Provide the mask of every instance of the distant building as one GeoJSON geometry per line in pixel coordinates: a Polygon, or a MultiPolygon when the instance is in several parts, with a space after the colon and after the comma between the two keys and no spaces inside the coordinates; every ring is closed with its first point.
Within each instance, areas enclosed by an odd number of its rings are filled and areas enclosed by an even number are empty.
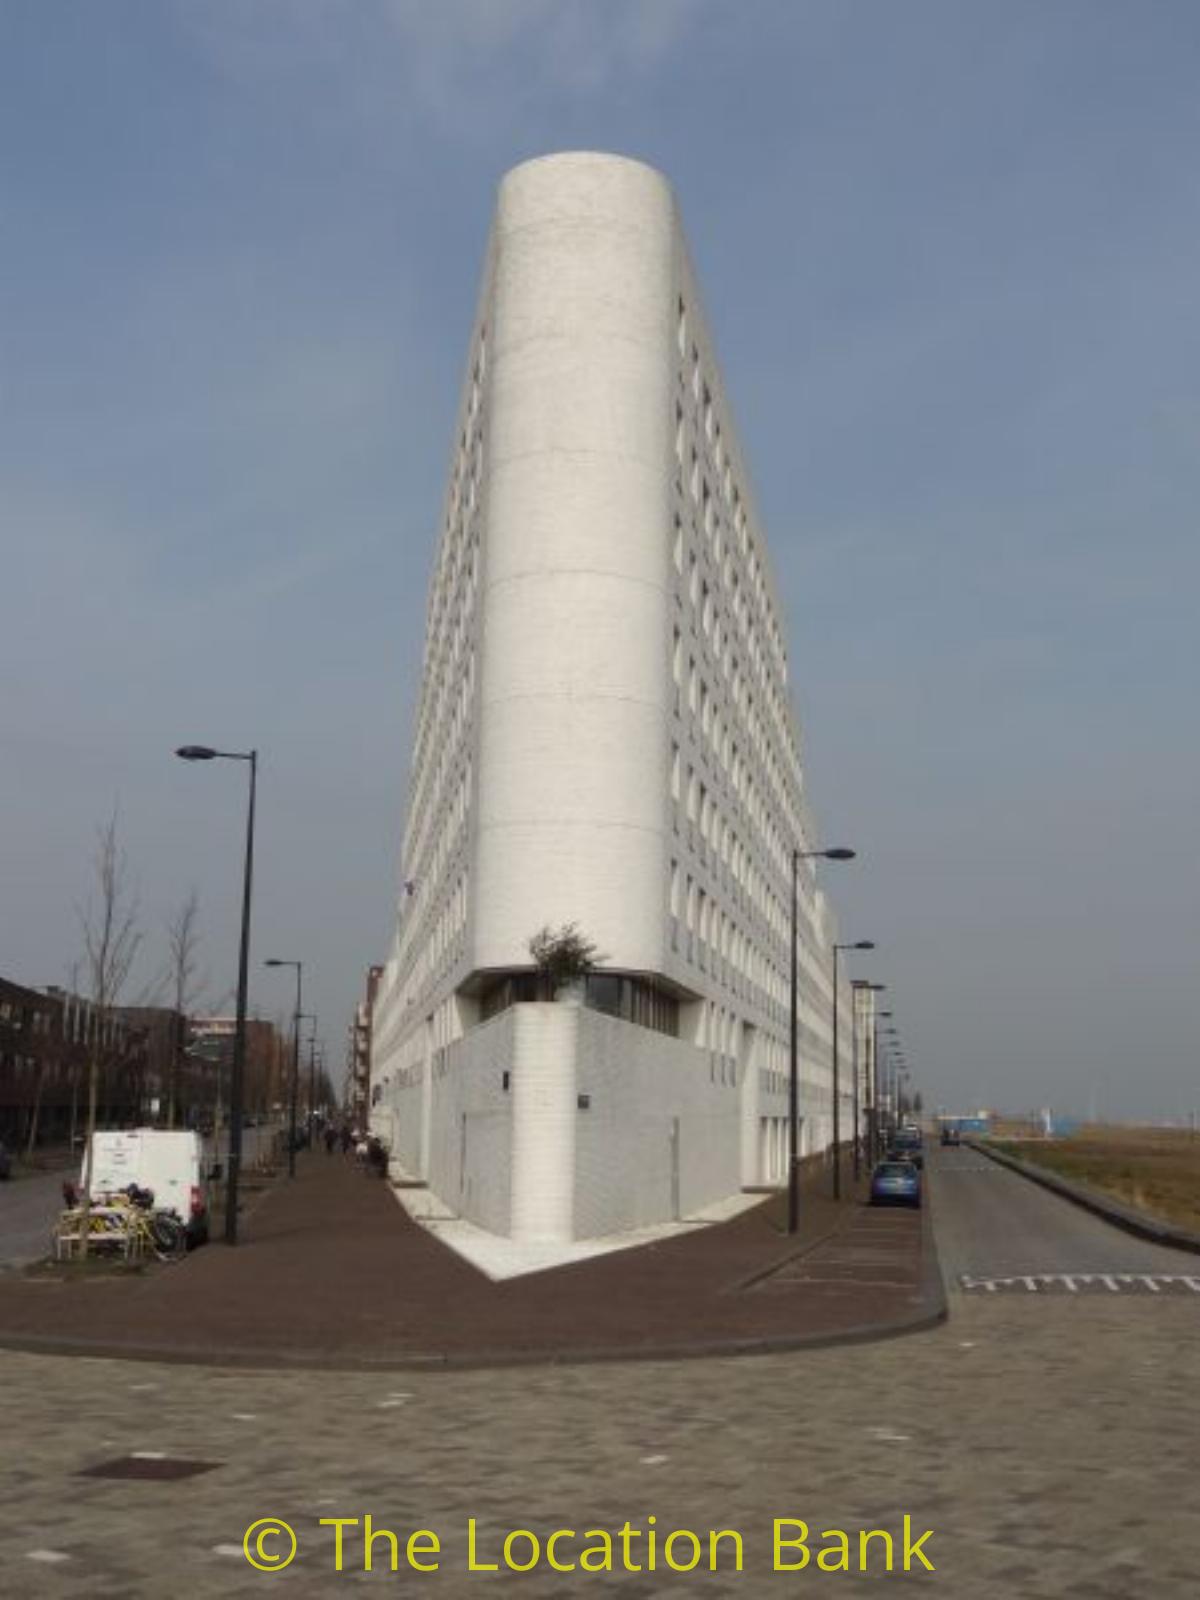
{"type": "Polygon", "coordinates": [[[140,1121],[145,1111],[149,1086],[145,1032],[116,1009],[104,1017],[90,1000],[55,986],[37,991],[0,977],[0,1138],[13,1147],[64,1143],[82,1131],[88,1114],[90,1070],[96,1060],[97,1124],[106,1127],[130,1126],[140,1121]]]}
{"type": "Polygon", "coordinates": [[[367,1127],[370,1104],[370,1071],[373,1010],[380,980],[384,970],[380,964],[368,968],[363,998],[357,1003],[351,1028],[349,1102],[348,1109],[352,1123],[360,1128],[367,1127]]]}
{"type": "MultiPolygon", "coordinates": [[[[236,1026],[236,1016],[196,1016],[189,1019],[187,1056],[203,1076],[197,1095],[199,1120],[208,1124],[228,1116],[236,1026]]],[[[243,1109],[248,1113],[266,1113],[285,1104],[290,1090],[291,1048],[272,1022],[256,1018],[247,1018],[243,1095],[243,1109]]]]}
{"type": "MultiPolygon", "coordinates": [[[[783,610],[670,187],[657,171],[620,157],[567,153],[522,164],[502,181],[467,364],[430,600],[396,929],[373,1009],[370,1115],[400,1164],[460,1214],[501,1235],[556,1243],[685,1216],[743,1189],[782,1183],[787,1169],[791,852],[815,848],[791,703],[783,610]],[[597,944],[605,959],[572,1003],[549,1002],[537,988],[528,941],[542,926],[571,923],[597,944]]],[[[821,1151],[831,1140],[831,915],[806,859],[799,871],[799,1024],[803,1152],[821,1151]]],[[[841,1127],[851,1127],[850,998],[842,986],[841,1127]]]]}

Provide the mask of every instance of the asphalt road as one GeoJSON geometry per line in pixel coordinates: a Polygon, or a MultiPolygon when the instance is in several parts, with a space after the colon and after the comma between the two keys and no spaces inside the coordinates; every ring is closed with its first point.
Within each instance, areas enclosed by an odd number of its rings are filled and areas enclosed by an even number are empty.
{"type": "Polygon", "coordinates": [[[62,1205],[61,1188],[64,1172],[50,1172],[11,1180],[0,1184],[0,1268],[15,1266],[44,1257],[48,1251],[52,1224],[62,1205]]]}
{"type": "MultiPolygon", "coordinates": [[[[926,1179],[942,1270],[948,1288],[961,1288],[964,1276],[972,1280],[1045,1276],[1200,1276],[1200,1257],[1156,1245],[1124,1232],[968,1147],[929,1147],[926,1153],[926,1179]]],[[[1145,1285],[1124,1284],[1116,1277],[1121,1290],[1147,1293],[1145,1285]]]]}

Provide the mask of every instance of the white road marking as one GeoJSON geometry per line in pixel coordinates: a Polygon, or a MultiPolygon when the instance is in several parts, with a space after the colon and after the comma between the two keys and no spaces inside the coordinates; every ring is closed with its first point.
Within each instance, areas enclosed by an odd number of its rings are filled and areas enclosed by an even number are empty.
{"type": "Polygon", "coordinates": [[[155,1460],[162,1460],[167,1459],[167,1452],[161,1451],[135,1451],[131,1453],[132,1459],[155,1460]]]}
{"type": "Polygon", "coordinates": [[[26,1558],[37,1562],[49,1564],[64,1562],[72,1558],[64,1552],[40,1548],[26,1553],[26,1558]]]}
{"type": "Polygon", "coordinates": [[[1159,1294],[1175,1286],[1200,1294],[1200,1276],[1192,1274],[1074,1273],[1019,1274],[990,1277],[977,1277],[967,1273],[959,1274],[959,1285],[964,1292],[983,1290],[990,1293],[1021,1288],[1030,1293],[1061,1287],[1071,1293],[1078,1293],[1081,1286],[1102,1285],[1110,1292],[1132,1291],[1159,1294]]]}
{"type": "Polygon", "coordinates": [[[665,1463],[670,1458],[664,1454],[655,1454],[640,1459],[640,1464],[647,1465],[659,1465],[665,1463]]]}
{"type": "Polygon", "coordinates": [[[223,1556],[240,1557],[244,1556],[243,1545],[223,1544],[219,1544],[211,1548],[213,1553],[223,1556]]]}
{"type": "Polygon", "coordinates": [[[247,1422],[257,1420],[257,1413],[244,1413],[240,1412],[231,1414],[233,1420],[247,1422]]]}

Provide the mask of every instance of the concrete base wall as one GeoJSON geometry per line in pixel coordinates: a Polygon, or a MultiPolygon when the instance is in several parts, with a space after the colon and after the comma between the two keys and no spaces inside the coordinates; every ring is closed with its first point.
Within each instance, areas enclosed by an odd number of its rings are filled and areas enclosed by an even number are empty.
{"type": "Polygon", "coordinates": [[[685,1217],[701,1207],[738,1192],[741,1186],[741,1117],[739,1096],[731,1069],[722,1074],[720,1059],[678,1040],[592,1011],[581,1012],[576,1075],[577,1093],[589,1102],[576,1118],[575,1219],[576,1237],[592,1237],[685,1217]]]}
{"type": "Polygon", "coordinates": [[[421,1178],[448,1209],[490,1231],[526,1242],[565,1243],[684,1217],[741,1189],[742,1104],[731,1063],[683,1042],[573,1004],[520,1003],[435,1054],[372,1119],[406,1172],[421,1178]]]}
{"type": "Polygon", "coordinates": [[[515,1014],[509,1010],[437,1052],[432,1063],[429,1123],[429,1161],[423,1176],[436,1196],[461,1216],[502,1236],[510,1231],[511,1206],[512,1094],[504,1085],[504,1074],[510,1072],[514,1054],[515,1014]]]}

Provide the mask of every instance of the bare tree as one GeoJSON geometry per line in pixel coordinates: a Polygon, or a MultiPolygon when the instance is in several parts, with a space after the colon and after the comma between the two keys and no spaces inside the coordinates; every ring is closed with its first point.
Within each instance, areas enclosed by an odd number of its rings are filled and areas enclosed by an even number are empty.
{"type": "Polygon", "coordinates": [[[88,1065],[88,1107],[80,1232],[80,1254],[87,1255],[94,1137],[96,1131],[98,1087],[103,1054],[111,1042],[113,1014],[140,945],[137,899],[129,884],[127,859],[119,841],[117,808],[98,830],[93,866],[95,877],[93,893],[79,912],[84,944],[85,964],[93,1009],[91,1046],[88,1065]]]}
{"type": "Polygon", "coordinates": [[[177,1035],[172,1052],[168,1092],[167,1127],[175,1128],[180,1070],[186,1044],[187,1018],[198,994],[196,975],[196,951],[199,941],[197,925],[199,906],[197,891],[192,887],[167,929],[173,1006],[176,1016],[177,1035]]]}

